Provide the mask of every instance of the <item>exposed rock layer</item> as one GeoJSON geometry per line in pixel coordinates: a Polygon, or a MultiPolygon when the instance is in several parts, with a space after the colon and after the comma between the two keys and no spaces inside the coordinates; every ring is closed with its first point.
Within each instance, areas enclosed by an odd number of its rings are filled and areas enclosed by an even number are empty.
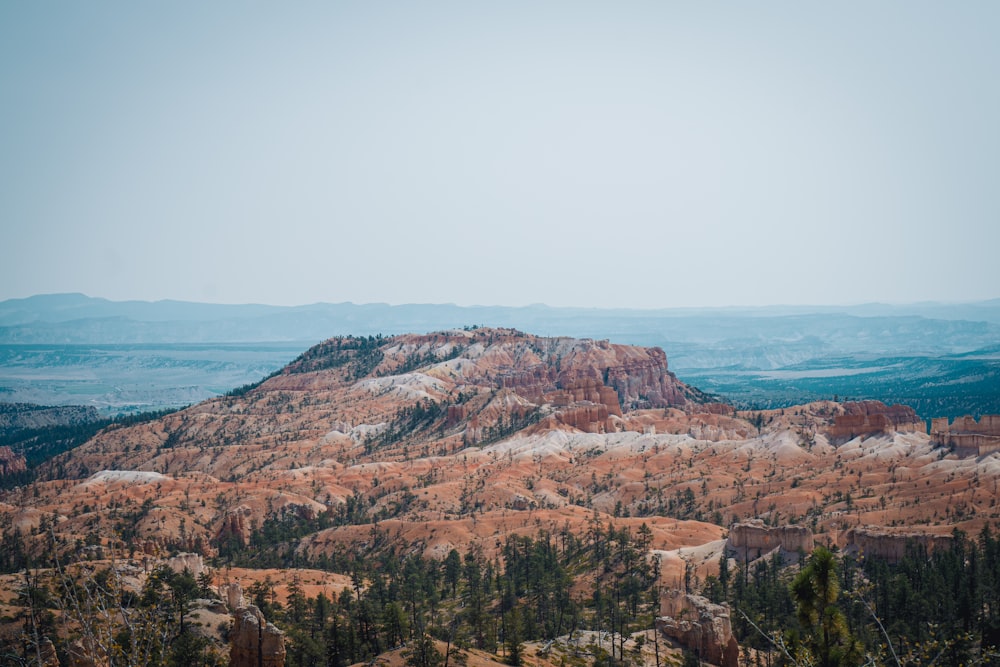
{"type": "Polygon", "coordinates": [[[728,547],[738,552],[738,555],[751,559],[757,558],[778,548],[791,553],[796,553],[800,551],[807,554],[812,552],[814,546],[812,533],[808,528],[798,525],[786,525],[778,527],[769,527],[759,520],[734,524],[730,529],[728,541],[728,547]]]}
{"type": "Polygon", "coordinates": [[[951,424],[947,417],[932,419],[930,432],[932,440],[937,445],[954,448],[960,455],[983,456],[1000,450],[1000,415],[983,415],[978,421],[971,416],[966,416],[955,419],[951,424]]]}
{"type": "Polygon", "coordinates": [[[695,653],[700,660],[724,667],[738,667],[739,648],[731,628],[729,606],[713,604],[703,597],[674,590],[670,590],[661,595],[660,606],[661,617],[656,619],[656,626],[659,631],[695,653]]]}
{"type": "Polygon", "coordinates": [[[888,406],[878,401],[862,401],[841,403],[843,413],[834,416],[834,423],[827,428],[827,435],[831,440],[844,441],[860,436],[868,436],[893,432],[925,432],[926,426],[911,407],[903,405],[888,406]]]}
{"type": "Polygon", "coordinates": [[[25,457],[12,451],[10,447],[6,446],[0,446],[0,476],[4,476],[24,472],[27,470],[25,457]]]}
{"type": "Polygon", "coordinates": [[[236,611],[231,636],[230,667],[284,667],[286,652],[284,642],[284,633],[272,624],[267,622],[257,607],[252,605],[236,611]]]}
{"type": "Polygon", "coordinates": [[[883,558],[891,562],[897,562],[904,557],[908,549],[916,547],[929,554],[939,549],[948,549],[952,543],[952,536],[912,531],[898,532],[879,527],[857,527],[848,530],[845,536],[848,549],[855,550],[862,555],[883,558]]]}

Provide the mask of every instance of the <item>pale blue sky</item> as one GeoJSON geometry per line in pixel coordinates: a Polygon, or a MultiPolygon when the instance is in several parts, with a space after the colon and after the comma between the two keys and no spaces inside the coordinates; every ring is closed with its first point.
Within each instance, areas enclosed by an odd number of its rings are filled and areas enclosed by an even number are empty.
{"type": "Polygon", "coordinates": [[[110,298],[299,304],[319,301],[653,307],[975,300],[1000,296],[1000,2],[887,2],[802,3],[606,2],[252,3],[0,2],[0,299],[67,290],[110,298]]]}

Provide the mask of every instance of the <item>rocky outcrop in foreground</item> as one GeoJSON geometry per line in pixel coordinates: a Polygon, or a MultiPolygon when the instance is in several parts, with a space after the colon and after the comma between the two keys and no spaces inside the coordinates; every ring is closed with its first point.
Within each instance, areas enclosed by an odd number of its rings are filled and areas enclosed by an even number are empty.
{"type": "Polygon", "coordinates": [[[732,634],[729,606],[713,604],[703,597],[672,590],[661,595],[660,605],[661,617],[656,619],[656,626],[658,630],[684,647],[691,650],[703,661],[724,667],[738,667],[739,646],[732,634]]]}
{"type": "Polygon", "coordinates": [[[284,642],[284,633],[272,624],[267,622],[262,614],[256,606],[251,605],[237,611],[234,615],[234,624],[231,634],[230,667],[284,667],[286,652],[284,642]]]}

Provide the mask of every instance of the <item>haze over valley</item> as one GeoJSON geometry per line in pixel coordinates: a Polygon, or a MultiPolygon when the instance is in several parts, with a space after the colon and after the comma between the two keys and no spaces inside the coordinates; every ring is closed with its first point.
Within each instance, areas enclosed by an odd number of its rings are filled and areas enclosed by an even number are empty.
{"type": "Polygon", "coordinates": [[[306,347],[333,335],[386,335],[457,328],[488,323],[545,335],[566,335],[667,349],[672,370],[688,381],[743,408],[773,408],[836,397],[904,402],[925,418],[1000,413],[1000,302],[895,306],[875,304],[841,308],[817,306],[646,311],[554,308],[538,305],[524,308],[462,307],[452,305],[318,304],[303,307],[235,306],[173,302],[117,302],[74,295],[51,295],[0,302],[0,396],[4,401],[62,405],[91,405],[106,415],[187,405],[256,381],[283,366],[306,347]]]}

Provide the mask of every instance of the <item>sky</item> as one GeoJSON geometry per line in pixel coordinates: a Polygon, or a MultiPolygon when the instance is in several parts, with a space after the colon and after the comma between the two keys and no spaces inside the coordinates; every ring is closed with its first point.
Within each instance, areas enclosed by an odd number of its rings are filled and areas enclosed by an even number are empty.
{"type": "Polygon", "coordinates": [[[294,305],[325,301],[650,308],[977,300],[1000,297],[1000,5],[995,1],[700,2],[161,2],[41,2],[0,2],[0,299],[70,291],[106,298],[294,305]]]}

